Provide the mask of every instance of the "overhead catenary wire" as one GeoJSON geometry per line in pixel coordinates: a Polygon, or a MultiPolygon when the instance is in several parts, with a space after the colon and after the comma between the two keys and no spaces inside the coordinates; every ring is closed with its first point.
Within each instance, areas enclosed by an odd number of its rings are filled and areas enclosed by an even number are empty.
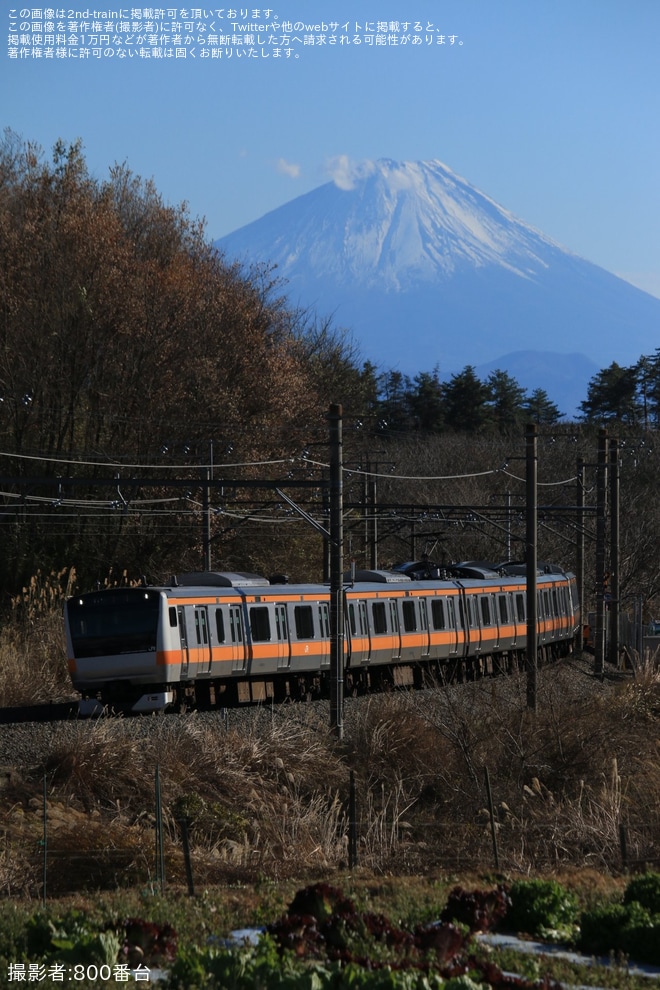
{"type": "MultiPolygon", "coordinates": [[[[0,457],[34,461],[43,463],[101,467],[116,469],[120,468],[134,470],[193,470],[264,467],[285,464],[301,463],[326,470],[330,467],[329,462],[319,461],[303,456],[295,456],[268,460],[237,462],[228,462],[172,464],[145,464],[123,463],[115,461],[90,461],[74,459],[63,459],[42,455],[16,454],[0,451],[0,457]]],[[[504,465],[477,472],[466,472],[458,474],[411,475],[376,471],[359,468],[344,468],[344,474],[403,481],[434,481],[441,482],[455,480],[464,480],[501,474],[524,484],[525,478],[518,476],[507,470],[505,461],[504,465]]],[[[577,474],[565,479],[549,482],[539,482],[540,486],[558,486],[574,483],[577,479],[577,474]]]]}
{"type": "Polygon", "coordinates": [[[292,457],[258,461],[207,464],[191,462],[180,464],[168,464],[164,463],[152,464],[139,464],[114,461],[86,460],[60,458],[44,455],[28,455],[0,451],[0,457],[54,464],[65,464],[84,467],[98,467],[115,469],[148,470],[184,470],[214,468],[260,467],[281,464],[289,464],[297,459],[292,457]]]}

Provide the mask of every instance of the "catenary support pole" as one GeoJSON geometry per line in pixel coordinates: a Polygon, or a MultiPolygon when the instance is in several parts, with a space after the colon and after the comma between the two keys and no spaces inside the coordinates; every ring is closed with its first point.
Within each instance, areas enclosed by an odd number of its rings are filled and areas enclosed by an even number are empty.
{"type": "Polygon", "coordinates": [[[210,468],[206,468],[204,473],[206,482],[203,488],[203,507],[202,511],[203,519],[203,569],[209,573],[211,570],[211,527],[210,488],[211,474],[210,468]]]}
{"type": "Polygon", "coordinates": [[[537,487],[538,460],[537,455],[538,440],[536,424],[528,424],[526,432],[526,594],[527,616],[527,650],[526,659],[527,681],[527,707],[536,711],[537,699],[537,611],[537,518],[538,514],[537,487]]]}
{"type": "Polygon", "coordinates": [[[606,430],[599,430],[597,468],[596,557],[596,611],[594,635],[594,674],[601,677],[604,673],[605,648],[606,640],[605,613],[606,547],[607,509],[606,503],[608,456],[608,439],[606,430]]]}
{"type": "MultiPolygon", "coordinates": [[[[369,513],[371,520],[370,563],[372,569],[378,569],[378,543],[377,488],[377,477],[374,476],[369,479],[369,513]]],[[[374,469],[378,472],[378,463],[374,469]]]]}
{"type": "Polygon", "coordinates": [[[577,648],[582,651],[583,643],[583,628],[587,620],[585,605],[585,470],[583,458],[578,458],[577,467],[576,515],[577,551],[577,588],[581,619],[577,648]]]}
{"type": "Polygon", "coordinates": [[[609,600],[608,604],[609,614],[609,634],[608,661],[617,668],[619,659],[620,617],[619,551],[620,537],[619,494],[619,485],[620,479],[618,442],[616,438],[610,438],[610,447],[610,571],[609,600]]]}
{"type": "Polygon", "coordinates": [[[334,403],[329,409],[330,441],[330,616],[331,634],[330,657],[330,729],[339,739],[343,740],[344,676],[344,625],[343,592],[343,467],[342,444],[342,406],[334,403]]]}

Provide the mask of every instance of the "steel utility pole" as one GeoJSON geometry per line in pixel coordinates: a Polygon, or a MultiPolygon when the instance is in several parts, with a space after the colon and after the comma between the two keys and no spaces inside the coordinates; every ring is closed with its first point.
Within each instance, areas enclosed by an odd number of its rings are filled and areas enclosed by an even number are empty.
{"type": "Polygon", "coordinates": [[[585,488],[585,468],[583,459],[578,457],[577,466],[577,490],[576,494],[577,520],[577,589],[581,620],[577,647],[581,652],[583,645],[583,628],[587,621],[585,606],[585,488]]]}
{"type": "Polygon", "coordinates": [[[605,601],[607,509],[606,505],[608,458],[608,438],[606,429],[599,430],[597,466],[597,507],[596,530],[596,617],[594,635],[594,673],[602,677],[604,673],[604,666],[606,642],[605,601]]]}
{"type": "Polygon", "coordinates": [[[620,621],[619,549],[620,534],[619,497],[620,482],[618,442],[617,438],[610,438],[610,590],[609,611],[609,636],[608,659],[611,664],[618,667],[619,653],[620,621]]]}
{"type": "Polygon", "coordinates": [[[210,492],[211,470],[207,467],[204,472],[205,479],[206,483],[203,488],[203,506],[202,510],[203,526],[203,569],[208,572],[212,570],[211,563],[211,519],[210,492]]]}
{"type": "Polygon", "coordinates": [[[330,654],[330,727],[339,739],[343,740],[344,678],[344,619],[343,596],[343,490],[342,405],[332,404],[329,410],[330,436],[330,619],[331,631],[330,654]]]}
{"type": "Polygon", "coordinates": [[[526,593],[527,615],[527,706],[536,711],[537,699],[537,611],[537,517],[538,513],[537,492],[537,476],[538,472],[537,449],[538,445],[536,424],[528,424],[526,432],[526,593]]]}

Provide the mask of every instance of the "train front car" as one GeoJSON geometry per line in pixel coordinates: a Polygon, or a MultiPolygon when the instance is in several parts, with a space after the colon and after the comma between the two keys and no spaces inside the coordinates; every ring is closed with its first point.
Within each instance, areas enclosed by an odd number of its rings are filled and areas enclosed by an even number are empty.
{"type": "Polygon", "coordinates": [[[180,646],[172,641],[165,590],[153,587],[133,587],[101,590],[71,597],[65,605],[65,624],[69,670],[73,685],[82,695],[81,714],[92,714],[103,705],[136,712],[160,710],[173,703],[175,698],[174,686],[181,672],[176,664],[168,663],[168,659],[180,652],[180,646]]]}

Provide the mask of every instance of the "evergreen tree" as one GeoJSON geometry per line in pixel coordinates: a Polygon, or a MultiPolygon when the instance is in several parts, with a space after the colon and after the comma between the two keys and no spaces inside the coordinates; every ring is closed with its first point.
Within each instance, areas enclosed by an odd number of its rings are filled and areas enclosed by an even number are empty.
{"type": "Polygon", "coordinates": [[[488,404],[492,426],[500,433],[510,433],[520,428],[525,418],[525,407],[526,393],[516,380],[505,371],[496,370],[489,375],[486,384],[488,391],[488,404]]]}
{"type": "Polygon", "coordinates": [[[660,424],[660,348],[651,356],[642,356],[636,366],[641,424],[645,430],[653,426],[657,428],[660,424]]]}
{"type": "Polygon", "coordinates": [[[638,366],[624,367],[614,362],[591,379],[588,388],[587,399],[580,403],[580,408],[587,422],[605,422],[616,421],[634,425],[639,421],[642,412],[638,396],[638,366]]]}
{"type": "Polygon", "coordinates": [[[524,402],[524,410],[527,417],[535,423],[539,425],[552,425],[558,422],[563,415],[555,404],[549,398],[545,390],[538,388],[533,391],[524,402]]]}
{"type": "Polygon", "coordinates": [[[488,406],[489,388],[477,377],[474,366],[468,365],[459,373],[452,376],[444,386],[445,410],[445,421],[447,426],[457,431],[478,432],[482,430],[487,426],[489,419],[489,410],[488,406]]]}
{"type": "Polygon", "coordinates": [[[410,396],[410,407],[416,428],[426,433],[438,433],[442,431],[444,420],[444,410],[443,387],[436,367],[431,373],[421,372],[414,378],[414,387],[410,396]]]}
{"type": "Polygon", "coordinates": [[[412,386],[410,378],[398,371],[391,370],[378,377],[379,391],[378,425],[380,429],[387,432],[398,432],[407,431],[413,428],[413,423],[410,408],[410,402],[412,386]]]}

